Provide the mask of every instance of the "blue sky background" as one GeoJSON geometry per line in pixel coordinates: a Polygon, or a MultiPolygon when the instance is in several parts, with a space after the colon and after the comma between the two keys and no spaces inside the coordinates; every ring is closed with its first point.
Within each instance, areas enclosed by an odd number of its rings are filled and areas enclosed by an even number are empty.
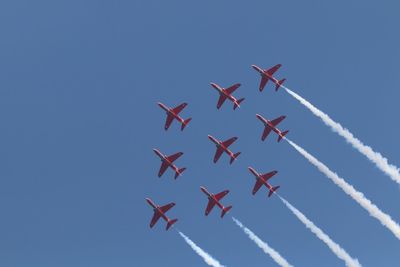
{"type": "Polygon", "coordinates": [[[166,232],[162,221],[152,230],[148,226],[153,212],[143,198],[150,197],[159,205],[173,201],[177,204],[167,215],[180,219],[175,226],[226,266],[274,266],[274,262],[252,243],[231,220],[229,215],[221,221],[218,210],[205,217],[204,212],[207,200],[198,187],[203,184],[213,193],[229,188],[231,192],[222,202],[234,206],[231,213],[296,266],[342,266],[342,262],[291,214],[275,196],[267,200],[265,188],[255,196],[250,195],[255,180],[246,168],[251,165],[260,172],[280,171],[270,182],[282,188],[278,191],[365,266],[398,266],[400,244],[398,240],[285,142],[276,143],[276,135],[260,142],[262,124],[254,117],[257,112],[268,118],[287,115],[280,128],[290,130],[289,137],[325,163],[399,222],[400,188],[284,91],[274,92],[270,83],[262,94],[258,92],[259,75],[249,66],[253,63],[265,68],[278,63],[284,64],[276,76],[287,78],[287,86],[307,99],[347,127],[360,139],[389,158],[391,163],[400,165],[398,119],[400,43],[398,32],[400,4],[395,1],[209,1],[17,1],[1,1],[0,10],[0,265],[13,267],[32,266],[205,266],[203,262],[184,242],[174,230],[166,232]],[[184,154],[176,163],[189,169],[176,182],[169,170],[161,179],[156,178],[160,162],[152,151],[155,147],[168,154],[183,150],[184,154]],[[165,114],[157,105],[158,100],[170,106],[186,101],[190,104],[182,113],[183,117],[193,116],[193,120],[183,133],[175,122],[167,133],[163,129],[165,114]],[[228,101],[220,111],[216,110],[217,94],[208,84],[212,81],[226,87],[237,82],[243,83],[234,95],[246,98],[241,109],[234,111],[228,101]],[[231,167],[224,155],[216,165],[211,162],[216,148],[207,138],[207,133],[222,139],[239,136],[231,150],[243,153],[231,167]]]}

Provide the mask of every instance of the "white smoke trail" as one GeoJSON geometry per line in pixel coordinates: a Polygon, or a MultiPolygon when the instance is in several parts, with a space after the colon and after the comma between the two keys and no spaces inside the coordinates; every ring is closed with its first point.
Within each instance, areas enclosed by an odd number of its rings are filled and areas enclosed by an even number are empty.
{"type": "Polygon", "coordinates": [[[340,124],[331,119],[329,116],[317,108],[305,99],[300,96],[286,87],[282,86],[288,93],[296,99],[302,104],[306,107],[315,115],[321,119],[327,126],[331,127],[332,131],[336,132],[341,136],[356,149],[365,156],[371,161],[383,172],[388,175],[391,179],[400,184],[400,169],[396,166],[388,163],[388,159],[382,156],[379,152],[375,152],[372,148],[364,144],[352,134],[349,130],[345,128],[340,124]]]}
{"type": "Polygon", "coordinates": [[[225,266],[219,263],[219,262],[206,252],[198,246],[190,239],[185,235],[182,232],[178,231],[178,232],[181,236],[186,242],[199,256],[203,258],[203,259],[209,266],[218,267],[223,267],[225,266]]]}
{"type": "Polygon", "coordinates": [[[311,230],[315,235],[327,245],[336,256],[344,261],[348,267],[361,267],[361,265],[357,259],[353,259],[347,252],[336,243],[326,234],[311,221],[302,213],[293,206],[285,199],[278,195],[281,200],[305,226],[311,230]]]}
{"type": "Polygon", "coordinates": [[[293,142],[286,138],[285,138],[288,142],[291,145],[311,163],[315,166],[324,174],[329,178],[347,194],[355,200],[359,204],[368,211],[371,216],[379,220],[381,224],[388,228],[399,240],[400,238],[400,227],[389,215],[382,212],[379,208],[363,195],[363,193],[359,192],[351,185],[346,182],[343,178],[339,177],[336,173],[332,172],[329,168],[306,151],[293,142]]]}
{"type": "Polygon", "coordinates": [[[271,248],[268,244],[263,241],[258,237],[250,230],[247,228],[239,221],[236,218],[232,217],[233,221],[246,233],[251,240],[255,242],[257,246],[261,248],[265,253],[272,257],[272,258],[275,262],[281,266],[285,267],[289,267],[291,266],[278,252],[271,248]]]}

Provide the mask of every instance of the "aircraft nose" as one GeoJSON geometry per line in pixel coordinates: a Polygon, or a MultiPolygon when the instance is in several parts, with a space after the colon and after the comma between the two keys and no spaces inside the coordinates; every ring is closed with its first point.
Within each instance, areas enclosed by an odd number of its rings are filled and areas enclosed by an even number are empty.
{"type": "Polygon", "coordinates": [[[157,103],[159,106],[160,107],[165,110],[166,110],[169,108],[167,107],[162,103],[160,102],[157,103]]]}
{"type": "Polygon", "coordinates": [[[215,83],[211,82],[210,83],[210,84],[213,88],[218,89],[219,86],[215,83]]]}

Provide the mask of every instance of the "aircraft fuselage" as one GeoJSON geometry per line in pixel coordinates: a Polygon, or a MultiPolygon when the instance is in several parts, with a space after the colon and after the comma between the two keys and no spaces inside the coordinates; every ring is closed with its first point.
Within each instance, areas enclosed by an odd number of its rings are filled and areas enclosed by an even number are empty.
{"type": "Polygon", "coordinates": [[[219,92],[219,94],[224,96],[233,102],[237,103],[237,99],[233,96],[232,95],[227,93],[225,89],[214,83],[211,83],[212,86],[215,90],[219,92]]]}
{"type": "Polygon", "coordinates": [[[231,151],[226,147],[222,144],[222,142],[214,138],[213,136],[209,135],[208,134],[208,138],[218,147],[216,148],[220,148],[224,150],[224,152],[231,156],[233,155],[233,152],[231,151]]]}
{"type": "Polygon", "coordinates": [[[174,112],[173,111],[172,109],[163,104],[159,102],[158,104],[164,111],[165,109],[166,114],[169,115],[173,116],[175,119],[182,123],[184,120],[178,115],[174,112]]]}
{"type": "Polygon", "coordinates": [[[254,176],[257,181],[261,181],[268,189],[272,189],[272,186],[263,178],[261,174],[260,174],[252,168],[250,167],[248,168],[250,171],[254,176]]]}
{"type": "Polygon", "coordinates": [[[153,150],[160,158],[163,163],[167,163],[169,167],[173,169],[175,172],[177,169],[177,168],[169,159],[168,161],[168,157],[164,155],[159,151],[157,149],[153,149],[153,150]]]}
{"type": "Polygon", "coordinates": [[[255,65],[252,65],[252,66],[256,71],[260,73],[260,75],[269,79],[275,83],[276,85],[278,82],[278,80],[267,72],[262,69],[259,67],[255,65]]]}
{"type": "Polygon", "coordinates": [[[277,134],[281,136],[282,134],[282,132],[278,129],[268,120],[257,114],[256,116],[264,123],[265,127],[268,127],[269,128],[277,134]]]}
{"type": "Polygon", "coordinates": [[[224,209],[224,206],[216,199],[214,195],[208,192],[207,189],[206,189],[203,187],[201,187],[201,191],[205,194],[206,194],[209,200],[213,201],[216,205],[222,209],[224,209]]]}
{"type": "Polygon", "coordinates": [[[153,207],[153,211],[161,216],[164,220],[168,222],[169,220],[169,218],[161,211],[160,206],[156,205],[151,199],[147,198],[146,197],[146,201],[150,204],[149,205],[153,207]]]}

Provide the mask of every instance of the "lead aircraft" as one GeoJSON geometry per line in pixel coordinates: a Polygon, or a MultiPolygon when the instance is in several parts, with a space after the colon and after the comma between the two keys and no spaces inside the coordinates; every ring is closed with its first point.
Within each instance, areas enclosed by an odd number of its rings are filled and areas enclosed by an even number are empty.
{"type": "Polygon", "coordinates": [[[178,115],[187,105],[187,103],[183,103],[173,108],[170,108],[160,102],[158,102],[158,105],[164,110],[165,110],[167,115],[165,124],[164,129],[167,131],[174,119],[175,119],[181,123],[181,131],[183,131],[186,126],[191,120],[193,118],[189,118],[185,120],[178,115]]]}
{"type": "Polygon", "coordinates": [[[280,142],[282,139],[289,131],[287,130],[283,132],[282,132],[277,128],[276,127],[282,120],[286,118],[286,116],[281,116],[275,119],[270,121],[271,120],[266,119],[260,115],[256,113],[256,117],[262,122],[263,122],[264,126],[265,127],[261,137],[261,140],[264,141],[271,131],[273,131],[278,134],[278,140],[276,141],[280,142]]]}
{"type": "Polygon", "coordinates": [[[271,186],[268,182],[268,180],[276,174],[279,172],[275,170],[268,173],[262,174],[257,173],[252,167],[248,167],[249,171],[255,176],[256,182],[253,189],[252,194],[255,195],[262,185],[263,185],[268,188],[269,191],[268,196],[269,198],[278,188],[279,190],[280,186],[274,186],[276,187],[271,186]]]}
{"type": "Polygon", "coordinates": [[[263,70],[263,69],[255,65],[252,65],[253,69],[260,73],[261,77],[261,79],[259,87],[259,91],[262,92],[265,86],[270,79],[275,85],[275,91],[277,91],[286,79],[277,80],[279,79],[277,79],[273,76],[276,71],[283,65],[280,64],[278,64],[268,69],[263,70]]]}
{"type": "Polygon", "coordinates": [[[153,149],[153,150],[157,156],[161,159],[162,163],[160,168],[159,170],[158,177],[161,177],[167,169],[168,167],[172,168],[175,172],[175,174],[174,178],[177,179],[177,177],[181,175],[184,170],[186,170],[186,168],[180,168],[180,169],[175,165],[172,163],[177,159],[182,155],[183,155],[183,152],[179,152],[169,156],[167,156],[163,154],[158,150],[157,149],[153,149]]]}
{"type": "Polygon", "coordinates": [[[225,141],[220,141],[210,135],[208,135],[208,138],[216,145],[217,149],[214,157],[213,162],[216,163],[223,153],[224,152],[230,156],[230,163],[231,165],[235,159],[242,153],[240,152],[234,153],[227,148],[239,138],[237,137],[233,137],[225,141]]]}
{"type": "Polygon", "coordinates": [[[219,97],[217,105],[217,109],[221,109],[220,108],[227,98],[228,99],[234,104],[233,108],[234,110],[238,107],[240,107],[240,103],[246,98],[237,99],[232,95],[234,91],[240,87],[242,85],[239,83],[237,83],[227,88],[223,88],[216,84],[211,82],[211,86],[218,91],[220,96],[219,97]]]}
{"type": "Polygon", "coordinates": [[[205,216],[207,216],[214,207],[216,204],[221,210],[221,218],[223,218],[226,213],[232,208],[232,206],[224,207],[220,202],[221,199],[229,193],[229,190],[227,190],[220,192],[216,194],[209,193],[205,187],[201,186],[200,188],[203,193],[208,197],[208,203],[205,212],[205,216]]]}
{"type": "Polygon", "coordinates": [[[150,198],[146,198],[146,200],[149,204],[149,205],[153,207],[153,209],[154,213],[150,223],[150,228],[152,228],[157,222],[160,218],[161,216],[167,223],[166,230],[168,230],[173,224],[177,222],[177,219],[169,219],[165,214],[166,212],[174,206],[175,206],[175,203],[170,203],[163,206],[159,206],[154,203],[150,198]]]}

